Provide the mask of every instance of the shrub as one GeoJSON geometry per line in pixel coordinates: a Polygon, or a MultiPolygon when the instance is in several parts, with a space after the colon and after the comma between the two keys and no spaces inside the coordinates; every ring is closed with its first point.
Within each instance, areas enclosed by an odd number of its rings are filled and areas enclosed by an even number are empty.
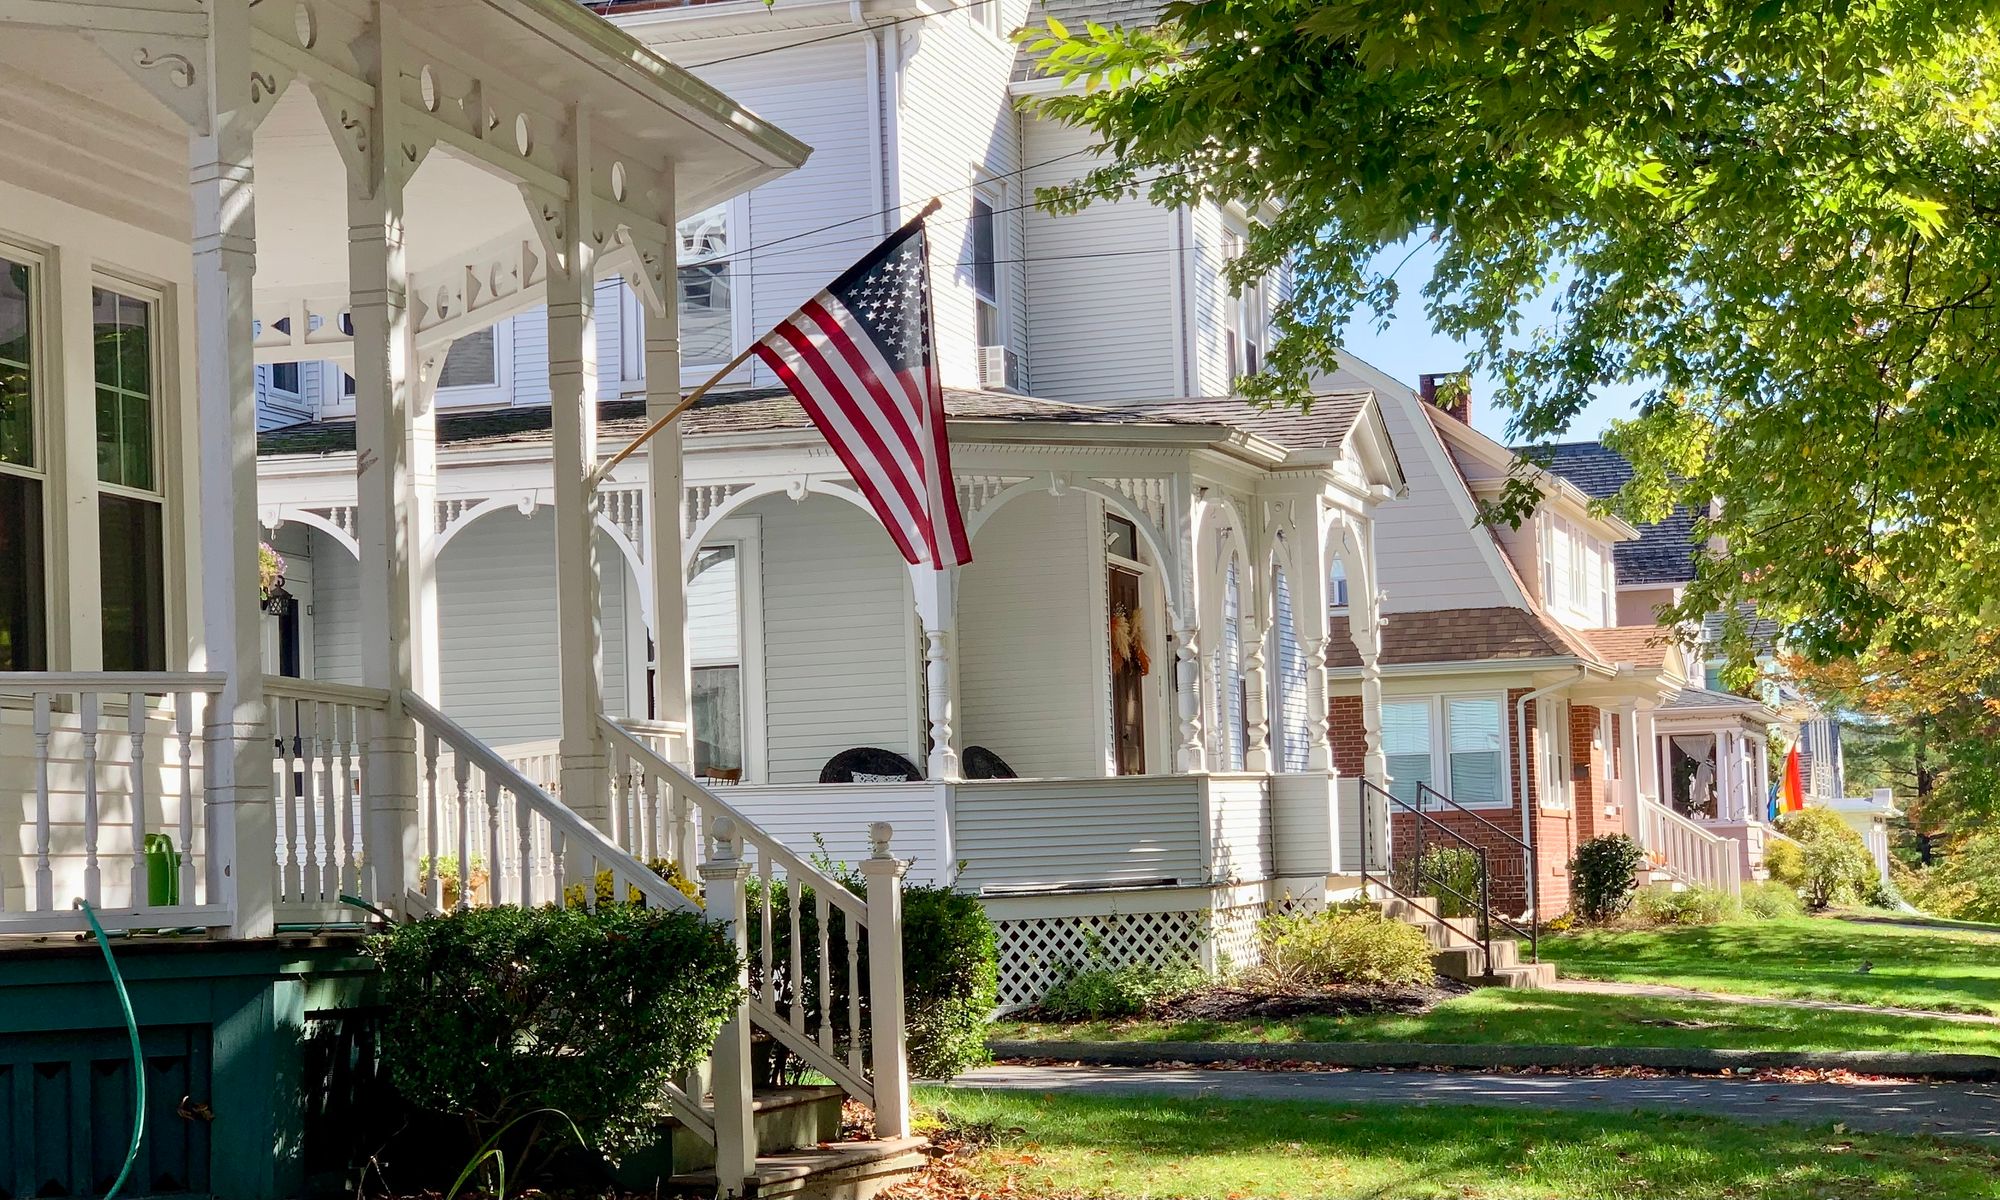
{"type": "Polygon", "coordinates": [[[1696,883],[1678,891],[1664,886],[1639,889],[1632,905],[1632,914],[1639,922],[1649,925],[1695,926],[1716,924],[1740,915],[1742,910],[1739,902],[1722,889],[1696,883]]]}
{"type": "Polygon", "coordinates": [[[1802,916],[1805,909],[1796,892],[1790,887],[1775,880],[1745,883],[1742,889],[1742,908],[1750,916],[1764,921],[1802,916]]]}
{"type": "Polygon", "coordinates": [[[998,1002],[997,933],[978,898],[943,886],[911,886],[904,889],[904,971],[908,1053],[912,1071],[926,1078],[947,1079],[987,1061],[985,1027],[998,1002]]]}
{"type": "Polygon", "coordinates": [[[1258,932],[1262,961],[1254,974],[1264,982],[1278,987],[1324,987],[1340,984],[1428,986],[1437,981],[1430,944],[1419,928],[1390,918],[1373,909],[1331,909],[1307,914],[1271,916],[1260,923],[1258,932]]]}
{"type": "Polygon", "coordinates": [[[1808,808],[1780,816],[1776,824],[1780,832],[1800,843],[1796,849],[1779,843],[1773,849],[1781,850],[1775,863],[1767,850],[1766,865],[1773,878],[1794,888],[1808,907],[1816,910],[1861,900],[1878,871],[1862,837],[1837,814],[1824,808],[1808,808]]]}
{"type": "MultiPolygon", "coordinates": [[[[647,868],[700,907],[703,903],[700,886],[683,872],[678,863],[667,859],[656,858],[647,862],[647,868]]],[[[594,876],[594,904],[605,905],[614,902],[615,885],[613,873],[610,869],[601,869],[594,876]]],[[[579,883],[567,886],[564,890],[564,903],[570,907],[584,907],[586,903],[584,885],[579,883]]],[[[636,888],[628,886],[622,902],[642,906],[646,897],[636,888]]]]}
{"type": "Polygon", "coordinates": [[[1574,910],[1570,910],[1562,913],[1541,923],[1540,929],[1543,934],[1557,935],[1568,933],[1575,929],[1578,923],[1578,919],[1574,910]]]}
{"type": "Polygon", "coordinates": [[[1175,1000],[1207,984],[1208,976],[1192,963],[1163,966],[1130,962],[1120,966],[1065,966],[1039,1006],[1042,1013],[1054,1020],[1068,1022],[1119,1018],[1141,1015],[1151,1004],[1175,1000]]]}
{"type": "Polygon", "coordinates": [[[1954,837],[1939,852],[1937,866],[1911,874],[1907,890],[1916,906],[1937,916],[1967,921],[2000,922],[2000,829],[1987,829],[1954,837]]]}
{"type": "Polygon", "coordinates": [[[1418,862],[1416,871],[1419,893],[1434,897],[1440,915],[1447,919],[1471,916],[1479,903],[1482,869],[1480,857],[1469,849],[1458,846],[1434,846],[1425,850],[1418,862]]]}
{"type": "Polygon", "coordinates": [[[510,1170],[538,1139],[545,1153],[561,1146],[565,1121],[536,1110],[556,1110],[592,1146],[612,1158],[653,1138],[665,1110],[662,1086],[706,1057],[736,997],[737,960],[723,929],[694,914],[611,904],[594,911],[552,906],[477,908],[405,924],[369,942],[382,971],[383,1054],[398,1092],[413,1105],[459,1118],[479,1144],[519,1120],[508,1136],[510,1170]]]}
{"type": "Polygon", "coordinates": [[[1623,913],[1631,903],[1636,882],[1635,873],[1648,860],[1644,850],[1626,834],[1596,836],[1580,844],[1569,864],[1572,892],[1579,917],[1591,922],[1604,922],[1623,913]]]}
{"type": "MultiPolygon", "coordinates": [[[[907,1051],[912,1072],[928,1078],[949,1078],[985,1061],[984,1026],[998,1000],[997,934],[978,899],[944,886],[906,885],[903,890],[903,969],[907,1051]]],[[[793,1002],[801,1003],[808,1028],[817,1029],[821,1014],[818,953],[821,938],[815,890],[798,887],[801,948],[801,979],[791,979],[790,883],[778,878],[770,884],[772,999],[781,1017],[789,1018],[793,1002]]],[[[846,965],[847,915],[829,901],[826,932],[829,961],[828,1001],[838,1055],[849,1047],[850,981],[846,965]]],[[[759,1084],[797,1082],[808,1066],[775,1041],[760,1046],[755,1069],[759,1084]]],[[[761,882],[749,882],[749,955],[753,984],[761,989],[763,926],[757,914],[766,897],[761,882]]],[[[865,1042],[869,1027],[867,986],[870,938],[862,937],[855,960],[856,977],[863,982],[860,1033],[865,1042]]],[[[816,865],[865,901],[867,877],[842,865],[821,861],[816,865]]]]}

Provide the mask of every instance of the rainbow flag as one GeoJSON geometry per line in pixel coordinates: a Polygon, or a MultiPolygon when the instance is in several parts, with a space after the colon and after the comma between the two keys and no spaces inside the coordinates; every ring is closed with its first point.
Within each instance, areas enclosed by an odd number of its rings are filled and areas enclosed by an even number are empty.
{"type": "Polygon", "coordinates": [[[1779,809],[1782,814],[1802,810],[1805,805],[1799,749],[1795,745],[1788,753],[1780,786],[1779,809]]]}

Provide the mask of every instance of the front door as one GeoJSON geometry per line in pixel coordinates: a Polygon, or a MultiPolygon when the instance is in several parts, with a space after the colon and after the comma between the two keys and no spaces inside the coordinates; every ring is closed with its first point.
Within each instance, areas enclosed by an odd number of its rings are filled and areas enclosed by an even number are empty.
{"type": "Polygon", "coordinates": [[[1146,756],[1144,734],[1144,683],[1148,663],[1140,601],[1140,574],[1116,565],[1108,567],[1108,595],[1112,628],[1110,669],[1115,768],[1118,775],[1134,775],[1146,773],[1146,756]]]}

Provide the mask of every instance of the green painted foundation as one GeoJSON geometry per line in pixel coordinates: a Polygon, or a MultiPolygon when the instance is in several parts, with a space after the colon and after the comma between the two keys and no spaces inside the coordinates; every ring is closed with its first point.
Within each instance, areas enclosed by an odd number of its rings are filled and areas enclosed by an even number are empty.
{"type": "MultiPolygon", "coordinates": [[[[140,1027],[148,1090],[145,1143],[121,1199],[215,1197],[221,1200],[280,1200],[353,1193],[354,1144],[379,1093],[369,1012],[373,968],[354,937],[280,938],[235,942],[141,936],[111,943],[140,1027]]],[[[95,943],[54,938],[0,946],[0,1200],[81,1200],[104,1196],[125,1160],[132,1126],[133,1083],[130,1043],[110,977],[95,943]]]]}

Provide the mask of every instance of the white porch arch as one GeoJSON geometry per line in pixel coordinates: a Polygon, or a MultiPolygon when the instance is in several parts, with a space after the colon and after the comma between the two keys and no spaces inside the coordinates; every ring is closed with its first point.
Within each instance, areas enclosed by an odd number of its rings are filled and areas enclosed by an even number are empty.
{"type": "Polygon", "coordinates": [[[706,512],[694,525],[682,541],[683,567],[692,565],[704,540],[711,535],[719,524],[752,503],[769,496],[781,495],[801,503],[807,495],[821,495],[853,504],[875,520],[875,514],[866,497],[857,489],[826,480],[807,477],[795,477],[782,481],[747,486],[733,492],[706,512]]]}
{"type": "Polygon", "coordinates": [[[320,512],[309,509],[286,507],[266,516],[262,522],[267,530],[275,531],[290,523],[304,525],[326,534],[346,550],[358,562],[360,558],[360,549],[357,539],[336,521],[320,512]]]}
{"type": "MultiPolygon", "coordinates": [[[[968,540],[976,539],[979,531],[996,512],[1014,500],[1026,495],[1045,494],[1058,497],[1072,491],[1089,493],[1100,498],[1121,517],[1131,521],[1159,564],[1165,581],[1177,580],[1180,570],[1180,556],[1150,516],[1123,493],[1094,479],[1081,479],[1060,475],[1044,475],[1011,485],[996,493],[966,518],[968,540]]],[[[1162,588],[1168,615],[1178,624],[1182,613],[1176,588],[1170,584],[1162,588]]]]}

